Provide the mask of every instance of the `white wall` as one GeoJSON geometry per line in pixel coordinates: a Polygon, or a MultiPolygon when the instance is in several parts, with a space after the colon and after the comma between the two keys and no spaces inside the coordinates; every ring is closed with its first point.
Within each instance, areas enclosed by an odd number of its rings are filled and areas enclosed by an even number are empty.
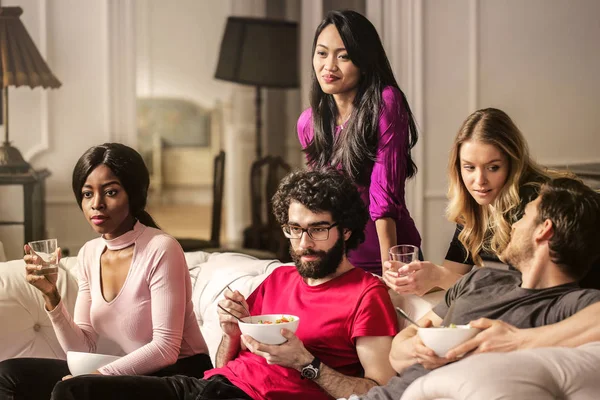
{"type": "MultiPolygon", "coordinates": [[[[4,0],[3,6],[18,5],[24,9],[23,22],[51,69],[63,84],[61,88],[54,90],[19,88],[10,88],[10,129],[13,142],[35,168],[48,168],[52,174],[47,181],[47,229],[49,237],[57,237],[61,246],[76,251],[83,242],[94,235],[75,203],[70,184],[72,169],[79,156],[90,146],[110,140],[109,86],[108,3],[103,1],[53,0],[4,0]]],[[[15,187],[1,187],[2,219],[22,219],[22,192],[15,187]]],[[[4,243],[8,259],[22,257],[23,233],[22,227],[0,228],[0,240],[4,243]]]]}
{"type": "Polygon", "coordinates": [[[211,1],[179,0],[175,2],[160,0],[144,0],[137,2],[137,92],[139,96],[168,97],[185,98],[193,101],[206,108],[212,108],[217,101],[229,100],[232,92],[232,85],[226,82],[214,79],[221,39],[231,7],[230,1],[211,1]]]}
{"type": "MultiPolygon", "coordinates": [[[[397,46],[390,50],[402,59],[410,58],[408,68],[418,68],[408,75],[407,92],[422,131],[417,151],[421,156],[417,180],[423,187],[422,193],[417,193],[414,209],[424,241],[426,258],[439,262],[443,259],[454,227],[444,219],[447,157],[452,141],[463,120],[476,109],[493,106],[505,110],[520,127],[529,143],[534,158],[544,164],[570,164],[580,162],[600,161],[600,122],[597,117],[597,109],[600,104],[600,47],[598,40],[600,36],[600,2],[592,0],[556,1],[534,0],[460,0],[452,1],[402,1],[402,13],[382,17],[382,24],[388,27],[395,22],[410,26],[411,45],[407,49],[397,46]]],[[[386,0],[380,7],[392,7],[386,0]]]]}
{"type": "MultiPolygon", "coordinates": [[[[23,21],[38,48],[55,74],[64,83],[60,89],[50,91],[22,89],[10,90],[19,95],[11,96],[10,118],[12,135],[27,160],[37,169],[48,168],[52,174],[47,181],[46,212],[48,237],[57,237],[62,248],[69,248],[73,255],[86,240],[96,237],[76,205],[71,190],[71,174],[76,161],[89,147],[108,141],[118,141],[135,145],[135,83],[131,78],[135,73],[130,57],[136,49],[131,47],[134,33],[125,22],[132,16],[131,3],[126,0],[83,2],[75,0],[20,0],[16,1],[4,1],[3,5],[18,5],[24,9],[23,21]]],[[[9,193],[1,192],[2,218],[22,219],[22,195],[12,186],[9,193]]],[[[19,227],[0,230],[0,239],[5,243],[8,259],[22,256],[23,230],[19,227]]]]}

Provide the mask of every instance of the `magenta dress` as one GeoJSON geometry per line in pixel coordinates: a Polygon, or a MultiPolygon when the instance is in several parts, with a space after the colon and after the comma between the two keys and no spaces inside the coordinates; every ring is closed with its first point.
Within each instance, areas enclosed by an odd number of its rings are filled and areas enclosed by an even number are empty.
{"type": "MultiPolygon", "coordinates": [[[[382,106],[379,118],[379,134],[377,150],[377,159],[372,167],[369,186],[357,186],[362,198],[369,210],[370,218],[365,229],[366,240],[356,249],[349,253],[349,260],[355,266],[381,276],[382,268],[381,257],[378,238],[375,225],[376,220],[382,218],[392,218],[396,221],[397,243],[421,246],[421,238],[406,206],[405,197],[405,186],[407,162],[405,156],[408,143],[408,117],[403,105],[401,92],[393,87],[386,87],[382,94],[382,106]]],[[[308,108],[300,115],[297,125],[298,137],[303,149],[313,140],[312,115],[312,109],[308,108]]],[[[344,128],[337,126],[336,135],[344,128]]]]}

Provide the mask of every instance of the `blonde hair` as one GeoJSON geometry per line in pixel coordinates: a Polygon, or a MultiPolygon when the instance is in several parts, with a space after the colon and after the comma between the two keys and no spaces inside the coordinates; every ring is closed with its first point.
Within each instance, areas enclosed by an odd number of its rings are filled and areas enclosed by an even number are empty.
{"type": "Polygon", "coordinates": [[[477,110],[465,120],[457,134],[450,154],[448,167],[449,183],[448,195],[449,203],[446,210],[447,220],[464,226],[458,237],[466,250],[467,259],[470,254],[476,265],[483,266],[483,261],[480,254],[484,252],[499,254],[505,249],[510,239],[511,226],[520,217],[522,200],[520,196],[520,189],[524,186],[531,186],[534,191],[542,184],[552,177],[564,175],[542,167],[530,158],[528,146],[521,132],[505,112],[494,108],[477,110]],[[460,153],[461,145],[468,141],[475,141],[494,146],[503,153],[508,161],[509,171],[504,186],[492,204],[485,206],[480,206],[469,193],[461,177],[460,153]]]}

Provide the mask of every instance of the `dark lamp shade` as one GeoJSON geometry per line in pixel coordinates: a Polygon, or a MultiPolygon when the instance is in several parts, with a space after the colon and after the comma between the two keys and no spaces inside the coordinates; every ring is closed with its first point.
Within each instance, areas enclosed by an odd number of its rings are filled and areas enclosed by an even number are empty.
{"type": "Polygon", "coordinates": [[[19,17],[23,12],[20,7],[0,7],[0,87],[5,88],[9,86],[28,86],[32,88],[41,86],[45,88],[57,88],[61,86],[61,82],[56,78],[40,54],[19,17]]]}
{"type": "Polygon", "coordinates": [[[215,78],[238,83],[275,88],[294,88],[299,86],[298,71],[298,43],[297,24],[293,22],[275,20],[252,18],[229,17],[227,23],[221,44],[220,53],[215,78]]]}

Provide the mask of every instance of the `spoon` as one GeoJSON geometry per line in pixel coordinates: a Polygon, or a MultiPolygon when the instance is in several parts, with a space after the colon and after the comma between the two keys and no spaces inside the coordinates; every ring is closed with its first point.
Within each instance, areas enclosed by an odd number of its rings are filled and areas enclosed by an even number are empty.
{"type": "Polygon", "coordinates": [[[411,323],[418,327],[420,327],[420,325],[412,319],[399,307],[395,307],[396,310],[399,315],[407,320],[411,323]]]}
{"type": "Polygon", "coordinates": [[[229,311],[218,304],[217,305],[218,307],[227,313],[235,318],[240,322],[245,322],[243,321],[238,317],[229,311]]]}
{"type": "MultiPolygon", "coordinates": [[[[244,305],[242,302],[234,301],[236,300],[231,300],[240,305],[241,305],[248,314],[248,315],[250,318],[250,323],[253,323],[252,317],[249,311],[244,305]]],[[[234,292],[235,291],[228,286],[230,285],[226,285],[226,288],[230,290],[232,292],[234,292]]]]}

